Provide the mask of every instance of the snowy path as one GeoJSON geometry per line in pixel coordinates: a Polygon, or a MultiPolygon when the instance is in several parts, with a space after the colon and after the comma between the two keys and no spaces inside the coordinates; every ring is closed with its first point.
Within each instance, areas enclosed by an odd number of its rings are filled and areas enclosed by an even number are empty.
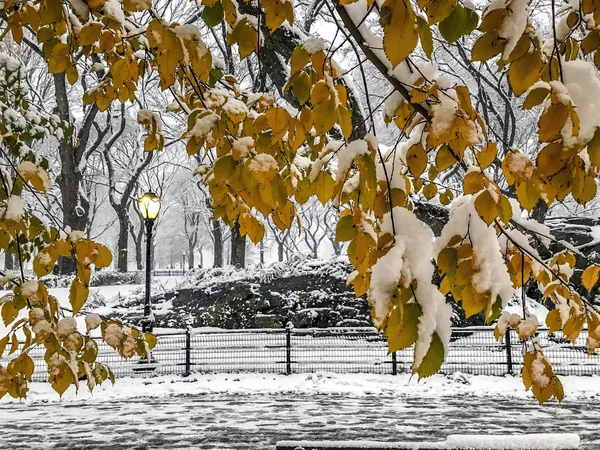
{"type": "Polygon", "coordinates": [[[600,410],[593,399],[571,399],[560,406],[555,403],[540,407],[530,398],[504,398],[500,400],[484,396],[448,396],[438,397],[335,394],[319,395],[274,393],[234,394],[206,393],[149,398],[112,399],[107,401],[0,404],[0,429],[5,430],[0,437],[0,448],[5,449],[222,449],[273,449],[275,441],[285,439],[331,439],[346,440],[359,439],[408,441],[423,437],[429,441],[443,438],[449,434],[463,434],[547,432],[576,433],[581,436],[583,449],[600,449],[600,431],[597,420],[600,410]]]}

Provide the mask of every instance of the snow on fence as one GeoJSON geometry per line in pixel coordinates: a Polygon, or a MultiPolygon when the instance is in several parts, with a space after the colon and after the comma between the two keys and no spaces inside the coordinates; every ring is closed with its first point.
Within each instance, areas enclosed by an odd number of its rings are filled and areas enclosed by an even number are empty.
{"type": "MultiPolygon", "coordinates": [[[[397,374],[410,371],[413,348],[388,354],[384,335],[371,328],[328,328],[324,329],[286,329],[200,330],[161,332],[157,334],[157,345],[152,352],[153,363],[141,363],[137,358],[125,360],[105,344],[99,341],[98,361],[108,365],[117,377],[130,376],[149,376],[169,374],[251,372],[291,374],[316,372],[397,374]]],[[[492,328],[484,327],[453,328],[448,354],[441,369],[442,373],[460,372],[477,375],[503,375],[507,373],[520,373],[523,364],[522,345],[512,329],[504,343],[496,342],[492,328]]],[[[551,334],[542,329],[538,334],[545,353],[559,375],[600,375],[600,354],[588,355],[585,347],[586,329],[582,332],[575,345],[568,343],[559,332],[551,334]]],[[[44,380],[47,376],[43,359],[45,350],[38,348],[29,353],[36,363],[34,380],[44,380]]]]}

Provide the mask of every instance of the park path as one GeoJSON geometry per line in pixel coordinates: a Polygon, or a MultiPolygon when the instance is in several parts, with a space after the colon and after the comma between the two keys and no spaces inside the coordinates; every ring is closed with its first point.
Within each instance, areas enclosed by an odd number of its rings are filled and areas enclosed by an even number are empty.
{"type": "Polygon", "coordinates": [[[538,406],[533,399],[501,398],[474,396],[427,398],[408,396],[403,397],[293,394],[289,396],[281,394],[195,394],[121,400],[6,404],[0,405],[0,448],[9,450],[26,449],[111,449],[115,450],[206,449],[273,449],[276,440],[293,439],[327,439],[350,440],[357,439],[409,441],[423,437],[429,441],[444,438],[447,434],[514,433],[577,433],[582,437],[582,449],[600,449],[599,408],[594,400],[568,400],[563,405],[553,404],[538,406]]]}

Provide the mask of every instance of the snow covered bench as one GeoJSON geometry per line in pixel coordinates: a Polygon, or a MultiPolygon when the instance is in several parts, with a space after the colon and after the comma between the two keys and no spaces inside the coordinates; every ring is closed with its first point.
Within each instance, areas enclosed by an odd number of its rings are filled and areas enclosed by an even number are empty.
{"type": "Polygon", "coordinates": [[[396,443],[390,442],[358,441],[281,441],[276,443],[276,450],[372,450],[376,449],[397,450],[571,450],[579,448],[580,440],[579,436],[574,434],[531,434],[529,435],[449,435],[445,441],[439,442],[427,442],[423,443],[415,442],[396,443]]]}

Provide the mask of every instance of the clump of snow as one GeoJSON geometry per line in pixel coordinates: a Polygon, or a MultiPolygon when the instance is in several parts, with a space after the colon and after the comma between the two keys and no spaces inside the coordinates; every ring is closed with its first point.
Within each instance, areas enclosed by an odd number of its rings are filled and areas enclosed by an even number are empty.
{"type": "Polygon", "coordinates": [[[9,72],[15,72],[19,70],[21,66],[20,62],[15,58],[11,56],[6,53],[0,53],[0,68],[4,68],[5,69],[9,72]]]}
{"type": "Polygon", "coordinates": [[[34,163],[30,161],[24,161],[19,164],[18,169],[19,174],[25,178],[29,178],[33,176],[39,177],[43,184],[44,189],[47,191],[51,186],[50,178],[45,170],[43,170],[34,163]]]}
{"type": "Polygon", "coordinates": [[[88,332],[96,328],[100,325],[102,321],[101,317],[97,314],[89,314],[85,317],[85,321],[87,332],[88,332]]]}
{"type": "Polygon", "coordinates": [[[545,370],[545,365],[542,358],[544,358],[538,352],[538,357],[532,361],[532,367],[531,376],[535,383],[541,387],[542,389],[548,386],[551,380],[544,372],[545,370]]]}
{"type": "Polygon", "coordinates": [[[517,314],[505,311],[499,316],[497,323],[498,331],[501,337],[505,335],[508,327],[516,327],[521,320],[521,316],[517,314]]]}
{"type": "Polygon", "coordinates": [[[31,326],[33,326],[38,322],[44,318],[44,311],[40,308],[32,308],[29,312],[29,322],[31,326]]]}
{"type": "Polygon", "coordinates": [[[254,147],[254,139],[250,136],[245,136],[235,140],[233,144],[233,151],[237,153],[238,159],[242,159],[248,156],[250,152],[254,147]]]}
{"type": "Polygon", "coordinates": [[[74,230],[69,234],[69,238],[70,242],[74,243],[81,239],[85,236],[84,232],[80,230],[74,230]]]}
{"type": "Polygon", "coordinates": [[[562,65],[564,85],[579,117],[580,121],[580,127],[579,136],[574,139],[581,144],[586,143],[592,138],[597,127],[600,127],[600,81],[597,76],[597,70],[591,62],[577,59],[573,61],[564,61],[562,65]]]}
{"type": "Polygon", "coordinates": [[[445,303],[445,298],[432,283],[433,269],[433,238],[431,234],[413,213],[405,208],[395,207],[393,211],[395,230],[392,230],[391,213],[385,215],[381,228],[383,234],[388,233],[394,235],[394,241],[391,249],[371,267],[371,281],[369,296],[374,312],[373,322],[379,328],[392,308],[392,296],[398,287],[409,288],[414,279],[417,283],[414,298],[421,308],[422,314],[419,321],[417,339],[414,358],[414,367],[419,367],[430,346],[433,333],[437,332],[446,349],[451,333],[451,306],[445,303]]]}
{"type": "Polygon", "coordinates": [[[23,217],[24,213],[24,204],[20,196],[12,195],[9,198],[5,211],[5,217],[4,215],[5,220],[9,220],[17,222],[23,217]]]}
{"type": "Polygon", "coordinates": [[[123,26],[124,26],[126,22],[124,13],[121,7],[121,3],[117,0],[106,0],[103,7],[105,15],[113,19],[123,26]]]}
{"type": "Polygon", "coordinates": [[[384,118],[387,120],[391,120],[394,116],[401,104],[404,100],[404,97],[398,91],[394,91],[384,102],[382,110],[384,118]]]}
{"type": "Polygon", "coordinates": [[[309,37],[303,41],[302,46],[309,54],[313,54],[318,52],[327,50],[328,46],[326,41],[320,38],[316,37],[309,37]]]}
{"type": "Polygon", "coordinates": [[[250,160],[248,168],[249,167],[250,171],[255,172],[269,172],[278,171],[279,168],[277,162],[273,156],[265,153],[260,153],[250,160]]]}
{"type": "Polygon", "coordinates": [[[517,326],[516,329],[519,335],[523,337],[528,337],[534,334],[538,327],[539,321],[535,315],[531,315],[524,320],[521,320],[517,326]]]}
{"type": "Polygon", "coordinates": [[[42,338],[49,335],[54,332],[49,322],[44,319],[42,319],[38,321],[32,326],[32,330],[36,335],[38,337],[42,337],[42,338]]]}
{"type": "Polygon", "coordinates": [[[69,318],[64,318],[60,320],[57,324],[56,331],[59,336],[63,338],[69,335],[77,330],[77,323],[74,317],[67,317],[69,318]]]}
{"type": "Polygon", "coordinates": [[[491,292],[491,298],[496,299],[498,295],[502,300],[502,306],[505,307],[515,292],[503,257],[501,248],[493,226],[489,226],[481,219],[474,206],[475,197],[470,195],[457,197],[452,203],[449,220],[445,226],[440,237],[436,241],[436,254],[446,247],[451,238],[456,235],[465,236],[468,231],[473,251],[473,257],[476,268],[476,272],[472,279],[474,288],[481,293],[491,292]]]}
{"type": "Polygon", "coordinates": [[[351,142],[347,145],[340,148],[337,155],[338,159],[338,165],[336,177],[336,184],[341,182],[346,175],[346,173],[350,168],[354,159],[359,156],[369,153],[369,148],[367,142],[362,139],[358,139],[351,142]]]}
{"type": "Polygon", "coordinates": [[[231,115],[247,115],[249,112],[248,108],[245,103],[237,99],[232,97],[228,97],[228,99],[222,107],[223,111],[231,115]]]}
{"type": "Polygon", "coordinates": [[[529,13],[528,8],[530,0],[495,0],[485,9],[484,16],[496,9],[506,9],[507,13],[498,30],[498,36],[506,40],[506,44],[503,53],[503,58],[506,59],[512,53],[525,30],[528,22],[529,13]]]}
{"type": "Polygon", "coordinates": [[[198,117],[196,121],[192,130],[191,129],[192,133],[196,138],[205,136],[210,133],[216,124],[220,120],[220,116],[212,112],[198,117]]]}
{"type": "Polygon", "coordinates": [[[119,346],[124,336],[122,328],[118,325],[113,323],[108,325],[104,333],[104,341],[109,345],[114,348],[119,346]]]}
{"type": "Polygon", "coordinates": [[[30,280],[21,284],[20,292],[23,297],[27,298],[31,297],[37,293],[39,286],[39,284],[37,280],[30,280]]]}
{"type": "Polygon", "coordinates": [[[510,173],[516,173],[524,179],[529,179],[533,173],[534,167],[531,161],[527,155],[518,151],[514,151],[508,159],[507,163],[507,168],[510,173]]]}
{"type": "Polygon", "coordinates": [[[312,164],[311,170],[309,176],[309,178],[311,183],[315,181],[321,171],[322,167],[326,164],[327,161],[331,159],[331,154],[339,152],[341,148],[346,145],[344,141],[340,141],[332,139],[326,144],[316,160],[312,164]]]}
{"type": "Polygon", "coordinates": [[[82,0],[68,0],[71,6],[79,18],[86,20],[89,16],[89,8],[87,4],[82,0]]]}

